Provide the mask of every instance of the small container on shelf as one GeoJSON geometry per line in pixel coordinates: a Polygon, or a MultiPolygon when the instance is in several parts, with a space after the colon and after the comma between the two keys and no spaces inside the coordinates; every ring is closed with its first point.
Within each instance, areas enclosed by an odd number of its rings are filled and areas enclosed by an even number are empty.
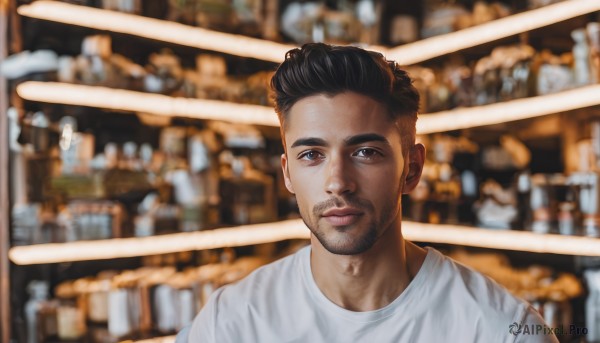
{"type": "Polygon", "coordinates": [[[55,290],[55,294],[58,299],[59,303],[57,310],[57,321],[58,335],[59,339],[68,341],[82,338],[87,334],[86,316],[87,306],[86,295],[88,284],[90,280],[85,278],[72,282],[64,282],[57,286],[55,290]]]}
{"type": "Polygon", "coordinates": [[[47,281],[31,281],[27,287],[30,297],[25,306],[25,313],[27,329],[27,343],[40,343],[44,342],[48,339],[56,338],[58,333],[57,320],[57,313],[58,303],[49,299],[49,287],[47,281]]]}

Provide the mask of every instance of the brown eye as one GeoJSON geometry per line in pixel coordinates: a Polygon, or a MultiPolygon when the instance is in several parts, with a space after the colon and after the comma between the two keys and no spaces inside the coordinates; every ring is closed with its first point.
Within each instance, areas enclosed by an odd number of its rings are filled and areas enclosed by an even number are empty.
{"type": "Polygon", "coordinates": [[[381,153],[374,149],[368,148],[363,148],[359,150],[358,150],[355,155],[362,158],[371,159],[381,155],[381,153]]]}

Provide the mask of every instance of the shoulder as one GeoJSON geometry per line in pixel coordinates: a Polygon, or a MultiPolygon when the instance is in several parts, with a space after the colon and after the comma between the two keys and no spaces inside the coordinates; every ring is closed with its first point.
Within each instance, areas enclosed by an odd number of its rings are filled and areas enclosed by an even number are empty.
{"type": "Polygon", "coordinates": [[[222,309],[230,302],[237,304],[248,302],[265,301],[264,297],[272,297],[273,293],[300,278],[302,260],[308,251],[304,248],[293,254],[258,268],[243,279],[235,283],[223,287],[223,290],[219,300],[222,309]]]}
{"type": "Polygon", "coordinates": [[[555,334],[548,329],[550,329],[539,314],[533,307],[529,306],[526,312],[525,312],[521,321],[512,323],[510,327],[510,332],[515,338],[514,343],[520,343],[524,342],[531,343],[557,343],[559,342],[555,334]]]}
{"type": "Polygon", "coordinates": [[[192,341],[216,341],[215,337],[225,332],[228,336],[237,337],[238,332],[241,336],[249,319],[253,320],[261,317],[275,315],[272,311],[279,306],[284,306],[280,300],[289,299],[290,291],[301,279],[301,260],[307,252],[305,248],[291,255],[261,267],[257,269],[243,279],[233,284],[223,286],[213,293],[194,321],[190,330],[190,339],[196,335],[200,335],[206,339],[192,341]]]}
{"type": "Polygon", "coordinates": [[[471,302],[479,305],[483,308],[504,312],[512,312],[517,309],[523,310],[524,306],[528,305],[525,301],[513,295],[505,288],[490,278],[473,269],[458,262],[434,249],[430,249],[430,252],[436,255],[437,266],[438,270],[437,275],[437,282],[445,282],[452,286],[458,293],[462,301],[471,302]]]}
{"type": "Polygon", "coordinates": [[[470,323],[476,323],[483,331],[492,333],[496,337],[502,337],[501,341],[511,341],[509,330],[511,324],[524,325],[528,322],[536,324],[544,322],[539,315],[527,302],[515,296],[502,286],[490,278],[430,248],[429,251],[434,261],[429,280],[435,290],[437,304],[431,304],[438,307],[445,307],[447,311],[462,314],[460,320],[468,318],[470,323]]]}

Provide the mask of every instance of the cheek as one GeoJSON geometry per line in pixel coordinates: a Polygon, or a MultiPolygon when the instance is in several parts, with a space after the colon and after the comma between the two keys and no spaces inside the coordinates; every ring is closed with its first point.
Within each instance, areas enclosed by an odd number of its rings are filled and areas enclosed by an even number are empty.
{"type": "Polygon", "coordinates": [[[368,186],[370,188],[369,192],[376,194],[378,199],[382,199],[379,201],[387,202],[394,199],[398,197],[401,192],[398,190],[401,188],[401,184],[399,180],[394,180],[388,177],[387,179],[382,179],[382,181],[376,184],[373,183],[368,186]]]}
{"type": "Polygon", "coordinates": [[[386,203],[397,200],[401,193],[402,183],[402,167],[390,166],[390,168],[383,168],[377,171],[372,171],[365,176],[369,182],[364,182],[363,191],[368,194],[375,196],[375,201],[386,203]]]}
{"type": "Polygon", "coordinates": [[[324,176],[322,172],[322,168],[318,167],[307,167],[300,165],[300,161],[291,161],[289,167],[289,172],[290,180],[296,192],[307,192],[306,189],[310,189],[313,190],[319,186],[321,181],[324,176]]]}
{"type": "Polygon", "coordinates": [[[296,192],[295,197],[299,212],[301,216],[305,221],[312,222],[313,220],[313,209],[315,202],[305,196],[310,195],[304,189],[300,192],[296,192]]]}
{"type": "Polygon", "coordinates": [[[399,183],[402,178],[403,170],[404,170],[403,166],[394,162],[379,166],[375,168],[367,168],[360,174],[360,178],[364,180],[368,180],[368,184],[378,185],[376,187],[387,187],[389,188],[394,185],[399,183]]]}
{"type": "Polygon", "coordinates": [[[297,172],[297,169],[292,167],[289,172],[290,177],[290,181],[292,185],[298,206],[302,209],[310,209],[311,203],[311,195],[318,194],[316,188],[317,183],[316,176],[303,172],[297,172]]]}

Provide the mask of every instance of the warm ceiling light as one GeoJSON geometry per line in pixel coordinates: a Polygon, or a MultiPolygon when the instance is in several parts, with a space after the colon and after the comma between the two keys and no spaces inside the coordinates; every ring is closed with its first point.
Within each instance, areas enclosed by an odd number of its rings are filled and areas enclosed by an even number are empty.
{"type": "Polygon", "coordinates": [[[267,61],[282,62],[286,52],[295,46],[239,35],[223,33],[173,22],[135,15],[83,6],[73,5],[56,1],[36,1],[28,5],[22,5],[17,10],[20,15],[68,24],[121,33],[203,49],[217,51],[238,56],[254,58],[267,61]]]}
{"type": "Polygon", "coordinates": [[[228,247],[251,245],[293,239],[305,239],[309,237],[309,231],[301,220],[290,220],[286,221],[249,225],[227,228],[186,233],[179,233],[139,238],[130,238],[50,244],[23,246],[14,247],[9,250],[9,259],[19,265],[23,265],[120,258],[143,256],[228,247]]]}
{"type": "MultiPolygon", "coordinates": [[[[47,82],[38,82],[28,81],[17,86],[17,93],[26,100],[103,108],[107,109],[149,113],[160,115],[185,117],[272,126],[280,126],[273,109],[265,106],[238,104],[221,101],[199,99],[177,98],[162,95],[99,87],[47,82]]],[[[600,85],[590,85],[553,94],[515,100],[482,106],[472,107],[421,115],[417,123],[417,133],[426,134],[496,124],[530,118],[597,105],[600,105],[600,85]]]]}
{"type": "Polygon", "coordinates": [[[463,108],[421,115],[417,123],[417,133],[424,134],[476,127],[514,121],[598,105],[600,105],[600,85],[590,85],[557,93],[503,102],[482,106],[463,108]]]}
{"type": "Polygon", "coordinates": [[[566,0],[561,2],[545,6],[541,8],[524,12],[451,33],[425,39],[412,43],[389,49],[386,55],[388,59],[396,60],[399,64],[408,65],[416,63],[463,49],[475,46],[549,25],[558,22],[600,10],[600,0],[566,0]]]}
{"type": "Polygon", "coordinates": [[[166,116],[172,116],[214,120],[220,120],[240,123],[273,126],[280,126],[273,108],[264,106],[234,103],[222,101],[173,97],[157,94],[152,94],[112,88],[48,82],[36,82],[30,81],[20,84],[17,88],[17,92],[23,99],[42,102],[94,107],[113,110],[120,110],[147,113],[166,116]]]}

